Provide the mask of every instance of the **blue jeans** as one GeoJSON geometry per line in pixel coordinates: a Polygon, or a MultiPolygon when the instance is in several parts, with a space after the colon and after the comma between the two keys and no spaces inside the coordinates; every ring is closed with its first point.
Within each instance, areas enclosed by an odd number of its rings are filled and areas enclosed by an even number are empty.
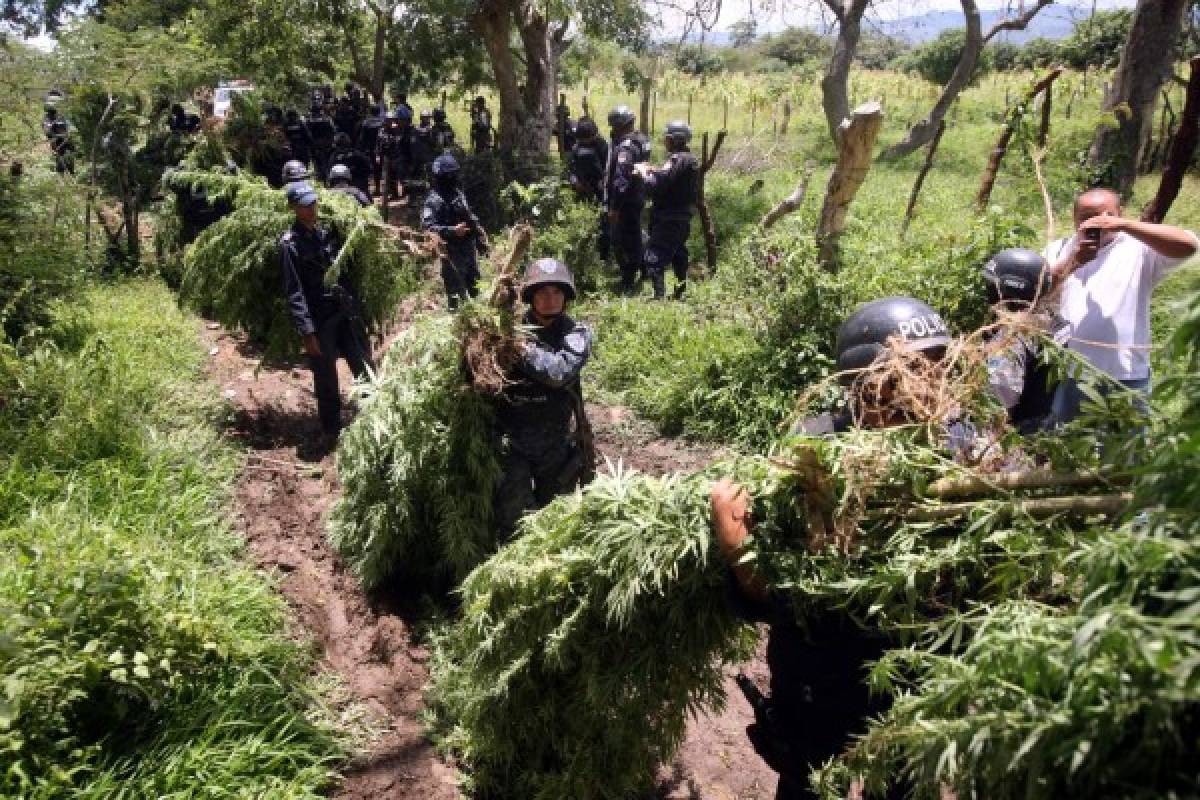
{"type": "MultiPolygon", "coordinates": [[[[1086,398],[1080,387],[1080,381],[1071,377],[1066,377],[1058,386],[1053,400],[1052,411],[1053,418],[1056,424],[1067,424],[1079,416],[1082,403],[1086,398]]],[[[1151,377],[1141,379],[1121,380],[1101,377],[1093,384],[1096,390],[1103,396],[1117,390],[1123,389],[1138,392],[1139,396],[1134,400],[1134,405],[1144,413],[1148,411],[1147,401],[1151,386],[1151,377]]]]}

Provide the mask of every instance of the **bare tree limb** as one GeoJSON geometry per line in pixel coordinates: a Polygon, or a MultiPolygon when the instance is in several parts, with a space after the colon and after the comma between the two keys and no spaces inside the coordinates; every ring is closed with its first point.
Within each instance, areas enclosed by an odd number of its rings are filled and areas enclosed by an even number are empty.
{"type": "Polygon", "coordinates": [[[762,219],[759,224],[760,229],[767,230],[781,218],[786,215],[793,213],[801,207],[806,197],[810,181],[816,166],[816,161],[808,160],[805,164],[800,181],[795,190],[767,213],[762,219]]]}

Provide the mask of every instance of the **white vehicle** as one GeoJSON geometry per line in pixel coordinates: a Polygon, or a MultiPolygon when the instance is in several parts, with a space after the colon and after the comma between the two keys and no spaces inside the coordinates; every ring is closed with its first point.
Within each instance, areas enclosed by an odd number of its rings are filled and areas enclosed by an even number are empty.
{"type": "Polygon", "coordinates": [[[255,91],[254,85],[248,81],[239,80],[221,84],[214,90],[213,101],[213,116],[218,119],[224,119],[228,114],[232,106],[233,99],[236,94],[255,91]]]}

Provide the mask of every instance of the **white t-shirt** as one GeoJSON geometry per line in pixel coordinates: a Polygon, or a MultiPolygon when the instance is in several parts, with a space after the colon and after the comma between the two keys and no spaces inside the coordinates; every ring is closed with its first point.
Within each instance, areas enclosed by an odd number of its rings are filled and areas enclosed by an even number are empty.
{"type": "MultiPolygon", "coordinates": [[[[1070,349],[1079,353],[1097,369],[1118,380],[1140,380],[1150,376],[1150,301],[1152,290],[1176,267],[1187,259],[1165,257],[1129,234],[1120,232],[1098,252],[1094,259],[1078,268],[1067,278],[1062,292],[1060,314],[1071,327],[1070,349]]],[[[1075,247],[1073,236],[1050,243],[1044,254],[1052,265],[1075,247]]]]}

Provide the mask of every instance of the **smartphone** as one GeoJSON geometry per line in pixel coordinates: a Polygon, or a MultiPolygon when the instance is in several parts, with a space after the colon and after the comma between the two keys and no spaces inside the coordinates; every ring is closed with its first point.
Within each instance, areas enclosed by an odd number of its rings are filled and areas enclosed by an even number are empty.
{"type": "Polygon", "coordinates": [[[1102,238],[1103,230],[1098,228],[1091,228],[1083,230],[1083,237],[1087,240],[1093,242],[1099,241],[1102,238]]]}

